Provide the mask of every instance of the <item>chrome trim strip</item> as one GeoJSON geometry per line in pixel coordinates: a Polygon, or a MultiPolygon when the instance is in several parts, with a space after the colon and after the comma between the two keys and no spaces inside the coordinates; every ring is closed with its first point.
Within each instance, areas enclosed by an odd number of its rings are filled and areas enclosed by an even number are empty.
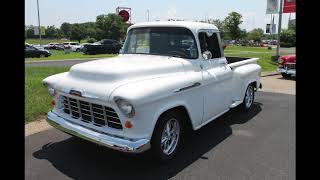
{"type": "Polygon", "coordinates": [[[196,87],[201,85],[201,83],[197,82],[193,84],[192,85],[181,88],[174,91],[174,93],[179,92],[192,88],[196,87]]]}

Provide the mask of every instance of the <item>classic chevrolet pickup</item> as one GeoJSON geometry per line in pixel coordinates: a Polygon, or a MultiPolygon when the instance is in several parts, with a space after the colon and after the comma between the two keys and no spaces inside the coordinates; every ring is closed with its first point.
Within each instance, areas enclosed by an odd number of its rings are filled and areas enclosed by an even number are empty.
{"type": "Polygon", "coordinates": [[[253,104],[255,91],[261,86],[260,81],[261,68],[257,63],[258,58],[225,57],[220,41],[219,31],[214,25],[196,22],[176,21],[169,21],[165,22],[158,22],[138,23],[129,27],[125,42],[118,56],[79,64],[72,66],[69,72],[53,75],[44,79],[43,83],[48,89],[50,95],[54,97],[52,101],[53,109],[47,114],[47,121],[53,126],[69,134],[124,152],[139,153],[150,149],[158,160],[165,161],[172,159],[181,147],[181,143],[187,128],[197,130],[231,109],[239,105],[244,111],[248,111],[253,104]]]}

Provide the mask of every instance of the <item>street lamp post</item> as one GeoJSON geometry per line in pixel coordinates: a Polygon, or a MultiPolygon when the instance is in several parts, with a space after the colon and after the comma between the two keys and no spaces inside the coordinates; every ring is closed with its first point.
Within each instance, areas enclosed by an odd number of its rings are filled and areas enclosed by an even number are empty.
{"type": "Polygon", "coordinates": [[[147,13],[148,23],[149,21],[149,9],[147,9],[147,13]]]}
{"type": "Polygon", "coordinates": [[[40,21],[39,7],[39,3],[38,0],[37,1],[37,5],[38,19],[38,24],[39,34],[39,38],[40,40],[39,43],[41,47],[41,34],[40,21]]]}

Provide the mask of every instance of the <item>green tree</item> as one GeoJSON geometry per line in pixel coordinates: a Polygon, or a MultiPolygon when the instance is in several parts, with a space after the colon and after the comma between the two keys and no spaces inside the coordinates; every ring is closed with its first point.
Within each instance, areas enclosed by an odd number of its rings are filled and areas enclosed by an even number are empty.
{"type": "Polygon", "coordinates": [[[248,37],[248,31],[247,33],[246,29],[242,29],[240,32],[240,34],[239,38],[246,40],[248,37]]]}
{"type": "Polygon", "coordinates": [[[292,47],[296,46],[296,32],[292,29],[285,29],[287,30],[282,30],[280,34],[280,46],[285,47],[292,47]]]}
{"type": "Polygon", "coordinates": [[[220,32],[220,35],[221,39],[228,39],[229,37],[226,31],[226,29],[224,21],[217,19],[209,19],[205,21],[201,21],[204,22],[208,23],[213,24],[217,27],[220,32]]]}
{"type": "Polygon", "coordinates": [[[296,32],[296,27],[295,23],[289,23],[288,28],[290,30],[294,30],[292,31],[296,32]]]}
{"type": "Polygon", "coordinates": [[[115,14],[111,13],[107,15],[101,15],[97,16],[96,21],[96,38],[94,38],[99,40],[104,39],[112,39],[119,40],[124,39],[125,35],[126,35],[126,31],[129,25],[123,21],[121,17],[115,14]]]}
{"type": "Polygon", "coordinates": [[[63,37],[68,38],[72,37],[71,36],[71,32],[72,24],[65,22],[60,26],[60,28],[61,32],[63,36],[63,37]]]}
{"type": "Polygon", "coordinates": [[[74,25],[73,23],[71,27],[70,38],[72,40],[76,40],[80,43],[82,39],[84,39],[86,36],[86,32],[84,26],[80,24],[76,23],[74,25]]]}
{"type": "Polygon", "coordinates": [[[26,34],[25,32],[26,38],[36,38],[36,36],[34,34],[34,26],[33,25],[29,25],[27,26],[26,27],[26,34]]]}
{"type": "Polygon", "coordinates": [[[264,33],[263,29],[259,28],[255,28],[257,29],[254,29],[248,33],[248,36],[249,40],[254,40],[254,42],[261,42],[261,41],[263,37],[264,33]]]}
{"type": "Polygon", "coordinates": [[[236,12],[230,12],[226,18],[225,18],[224,22],[226,30],[228,34],[232,40],[236,40],[240,38],[241,38],[241,30],[239,26],[243,21],[242,20],[242,15],[236,12]]]}
{"type": "Polygon", "coordinates": [[[54,38],[59,38],[59,35],[58,30],[59,32],[58,27],[57,29],[54,25],[52,26],[47,26],[46,31],[45,37],[47,38],[56,39],[54,38]]]}

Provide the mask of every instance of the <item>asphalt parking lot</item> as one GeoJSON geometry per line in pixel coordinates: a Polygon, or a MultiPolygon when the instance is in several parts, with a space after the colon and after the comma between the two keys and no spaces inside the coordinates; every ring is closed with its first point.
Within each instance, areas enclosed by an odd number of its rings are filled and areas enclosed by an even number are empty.
{"type": "Polygon", "coordinates": [[[113,151],[86,141],[79,140],[52,128],[29,136],[25,137],[25,179],[105,179],[198,179],[240,180],[244,179],[287,180],[295,179],[295,123],[296,119],[295,112],[295,95],[267,92],[257,92],[255,103],[250,113],[242,113],[237,109],[232,110],[208,125],[189,135],[188,139],[184,148],[179,154],[177,158],[168,164],[160,166],[154,163],[147,152],[138,156],[125,154],[113,151]]]}

